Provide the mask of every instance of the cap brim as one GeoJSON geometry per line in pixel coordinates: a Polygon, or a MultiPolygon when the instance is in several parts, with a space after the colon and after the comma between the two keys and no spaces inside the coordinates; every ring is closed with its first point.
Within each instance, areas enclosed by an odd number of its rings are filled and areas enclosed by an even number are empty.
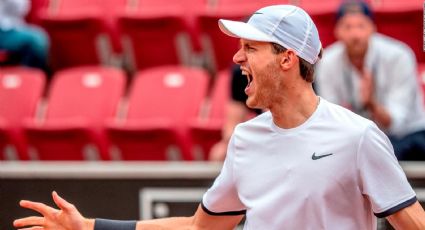
{"type": "Polygon", "coordinates": [[[220,28],[222,32],[229,36],[233,37],[246,39],[249,40],[267,42],[278,42],[270,36],[262,32],[251,25],[244,22],[227,20],[223,19],[218,20],[219,28],[220,28]]]}

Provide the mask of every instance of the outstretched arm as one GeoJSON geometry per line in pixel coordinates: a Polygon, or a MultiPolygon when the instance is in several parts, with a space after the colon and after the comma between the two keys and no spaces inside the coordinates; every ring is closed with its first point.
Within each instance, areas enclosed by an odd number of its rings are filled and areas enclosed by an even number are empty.
{"type": "Polygon", "coordinates": [[[394,228],[398,230],[408,229],[411,230],[421,230],[425,229],[425,214],[424,210],[421,206],[418,201],[412,205],[401,210],[387,217],[387,219],[394,228]]]}
{"type": "MultiPolygon", "coordinates": [[[[25,208],[31,209],[38,212],[42,215],[41,217],[35,216],[19,219],[14,221],[14,226],[17,228],[25,228],[25,230],[36,230],[40,229],[47,230],[72,230],[76,229],[87,230],[93,230],[96,224],[94,219],[88,219],[83,217],[76,208],[76,207],[62,198],[55,192],[51,193],[54,201],[59,208],[58,210],[41,203],[29,201],[21,201],[20,205],[25,208]]],[[[208,214],[199,206],[194,216],[188,217],[179,217],[159,219],[154,220],[138,221],[136,226],[136,230],[158,230],[177,229],[195,230],[200,229],[204,230],[233,229],[241,220],[244,216],[213,216],[208,214]]],[[[96,229],[100,230],[104,229],[97,226],[96,229]]]]}

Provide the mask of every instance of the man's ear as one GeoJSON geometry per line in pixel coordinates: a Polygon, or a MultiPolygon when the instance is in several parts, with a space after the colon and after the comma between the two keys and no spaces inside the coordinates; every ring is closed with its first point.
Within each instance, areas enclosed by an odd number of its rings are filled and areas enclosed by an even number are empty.
{"type": "Polygon", "coordinates": [[[292,50],[287,50],[280,55],[282,55],[280,61],[280,66],[285,70],[289,69],[295,64],[297,57],[294,51],[292,50]]]}

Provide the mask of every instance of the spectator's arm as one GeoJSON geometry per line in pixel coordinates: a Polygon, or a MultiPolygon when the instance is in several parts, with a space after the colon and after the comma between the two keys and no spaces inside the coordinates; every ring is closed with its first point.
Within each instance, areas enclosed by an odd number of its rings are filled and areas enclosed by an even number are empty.
{"type": "Polygon", "coordinates": [[[212,147],[209,156],[209,160],[214,161],[223,161],[225,157],[228,143],[231,136],[236,125],[244,121],[250,111],[244,104],[238,101],[231,100],[228,104],[226,110],[226,116],[224,125],[222,131],[222,139],[212,147]]]}
{"type": "Polygon", "coordinates": [[[412,52],[403,52],[398,55],[396,59],[391,61],[387,67],[387,75],[385,79],[387,87],[383,93],[382,97],[383,97],[380,105],[384,108],[390,117],[391,121],[387,127],[390,133],[393,133],[403,129],[409,114],[414,106],[415,101],[418,96],[417,80],[416,61],[412,52]]]}
{"type": "Polygon", "coordinates": [[[382,128],[383,129],[387,129],[390,127],[391,123],[391,116],[388,111],[384,106],[380,104],[374,99],[372,99],[369,103],[365,105],[366,109],[370,112],[372,120],[378,124],[378,126],[382,128]]]}

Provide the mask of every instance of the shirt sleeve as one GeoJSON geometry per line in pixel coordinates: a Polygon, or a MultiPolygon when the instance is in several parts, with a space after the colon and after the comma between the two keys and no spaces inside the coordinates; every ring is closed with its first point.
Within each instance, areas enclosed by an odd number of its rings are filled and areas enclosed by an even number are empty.
{"type": "Polygon", "coordinates": [[[234,149],[234,136],[232,136],[229,142],[227,154],[220,175],[216,179],[211,188],[204,194],[202,202],[202,207],[204,211],[211,215],[241,215],[245,214],[245,208],[239,198],[235,182],[233,167],[234,149]]]}
{"type": "Polygon", "coordinates": [[[389,140],[386,136],[375,124],[371,124],[367,129],[360,141],[358,150],[357,161],[360,188],[363,194],[368,198],[371,203],[372,209],[376,216],[382,218],[390,215],[402,209],[411,205],[417,201],[416,196],[394,154],[392,146],[389,140]]]}

